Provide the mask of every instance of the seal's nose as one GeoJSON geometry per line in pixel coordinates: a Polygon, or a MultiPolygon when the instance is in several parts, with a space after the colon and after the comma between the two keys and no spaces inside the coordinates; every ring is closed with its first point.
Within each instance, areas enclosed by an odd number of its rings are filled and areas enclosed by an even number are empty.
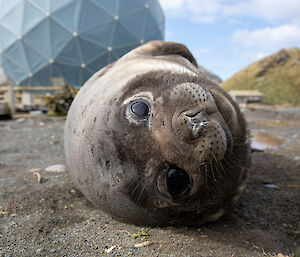
{"type": "Polygon", "coordinates": [[[184,120],[186,121],[185,123],[189,131],[188,136],[191,139],[196,139],[198,138],[205,133],[205,128],[208,123],[207,113],[205,111],[191,112],[188,111],[183,114],[185,116],[184,120]]]}

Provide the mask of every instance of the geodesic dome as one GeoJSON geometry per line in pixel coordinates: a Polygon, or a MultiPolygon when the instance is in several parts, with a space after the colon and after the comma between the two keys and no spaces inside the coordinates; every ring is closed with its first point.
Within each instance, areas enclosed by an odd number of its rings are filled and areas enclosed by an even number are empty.
{"type": "Polygon", "coordinates": [[[147,41],[154,40],[162,40],[164,33],[164,16],[158,0],[0,0],[0,65],[13,84],[20,86],[49,86],[61,84],[83,85],[86,80],[99,69],[114,61],[132,49],[147,41]]]}

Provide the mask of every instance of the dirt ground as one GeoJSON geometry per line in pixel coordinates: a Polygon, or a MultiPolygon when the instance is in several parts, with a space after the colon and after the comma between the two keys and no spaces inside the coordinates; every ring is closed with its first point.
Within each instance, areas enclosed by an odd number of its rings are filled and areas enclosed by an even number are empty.
{"type": "Polygon", "coordinates": [[[63,136],[64,118],[35,117],[20,118],[9,121],[0,121],[0,256],[203,256],[296,256],[300,256],[300,109],[280,110],[271,109],[244,110],[253,134],[270,136],[268,140],[260,143],[271,145],[272,149],[268,149],[263,152],[253,152],[252,157],[252,165],[248,185],[239,205],[229,214],[214,223],[198,227],[167,227],[163,228],[153,227],[144,228],[116,221],[106,214],[94,208],[73,185],[66,171],[45,171],[46,167],[56,164],[65,164],[63,145],[63,136]],[[145,247],[136,244],[147,242],[145,247]]]}

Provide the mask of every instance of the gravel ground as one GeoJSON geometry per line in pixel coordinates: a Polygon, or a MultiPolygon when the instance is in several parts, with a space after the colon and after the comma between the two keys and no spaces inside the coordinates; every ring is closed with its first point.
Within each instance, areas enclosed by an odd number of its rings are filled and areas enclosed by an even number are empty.
{"type": "Polygon", "coordinates": [[[9,121],[0,121],[0,256],[167,256],[279,256],[300,256],[300,118],[299,109],[295,112],[283,112],[270,109],[254,111],[244,110],[252,132],[262,131],[283,139],[284,143],[276,148],[252,153],[252,164],[248,186],[239,204],[235,210],[218,221],[201,227],[149,227],[145,228],[116,221],[106,214],[94,208],[73,185],[66,171],[46,171],[46,167],[56,164],[65,164],[63,146],[63,136],[64,118],[32,117],[20,118],[9,121]]]}

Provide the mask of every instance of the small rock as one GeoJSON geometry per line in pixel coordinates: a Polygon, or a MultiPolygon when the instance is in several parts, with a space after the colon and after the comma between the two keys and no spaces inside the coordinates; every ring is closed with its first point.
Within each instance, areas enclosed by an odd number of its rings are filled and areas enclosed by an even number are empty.
{"type": "Polygon", "coordinates": [[[38,110],[33,110],[28,113],[31,115],[38,115],[42,114],[42,111],[38,110]]]}
{"type": "Polygon", "coordinates": [[[148,246],[154,244],[154,242],[152,241],[144,241],[146,242],[139,243],[134,245],[134,247],[139,248],[148,246]]]}
{"type": "Polygon", "coordinates": [[[295,161],[299,161],[300,159],[300,157],[298,156],[296,156],[292,159],[295,161]]]}
{"type": "Polygon", "coordinates": [[[26,121],[25,120],[25,118],[19,118],[15,121],[19,123],[20,122],[26,121]]]}
{"type": "Polygon", "coordinates": [[[57,165],[52,165],[47,167],[45,170],[49,172],[65,172],[66,170],[66,166],[62,164],[55,164],[57,165]]]}
{"type": "Polygon", "coordinates": [[[272,189],[280,189],[280,187],[273,184],[267,184],[266,183],[265,188],[272,189]]]}
{"type": "Polygon", "coordinates": [[[115,247],[116,249],[116,245],[113,246],[105,250],[106,253],[110,253],[115,247]]]}
{"type": "Polygon", "coordinates": [[[40,168],[33,168],[28,171],[32,173],[39,172],[42,170],[40,168]]]}

